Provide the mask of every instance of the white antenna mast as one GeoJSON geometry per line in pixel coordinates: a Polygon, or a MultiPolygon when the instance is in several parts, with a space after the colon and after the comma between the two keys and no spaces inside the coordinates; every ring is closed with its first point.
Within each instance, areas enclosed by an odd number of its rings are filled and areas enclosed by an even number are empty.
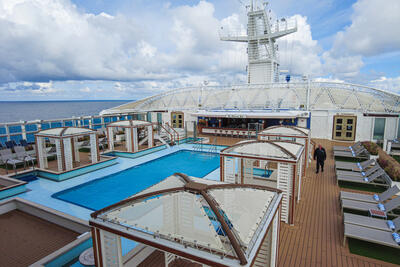
{"type": "Polygon", "coordinates": [[[247,35],[244,36],[240,34],[221,33],[221,40],[225,41],[246,42],[248,43],[248,47],[247,51],[248,55],[248,65],[247,69],[248,75],[248,83],[255,84],[275,82],[279,81],[279,64],[277,56],[277,45],[275,44],[277,39],[297,31],[297,25],[296,21],[292,26],[286,19],[279,20],[272,26],[270,20],[270,15],[266,10],[268,6],[267,2],[263,4],[264,8],[257,7],[257,2],[254,0],[250,0],[250,8],[247,14],[248,18],[247,31],[247,35]]]}

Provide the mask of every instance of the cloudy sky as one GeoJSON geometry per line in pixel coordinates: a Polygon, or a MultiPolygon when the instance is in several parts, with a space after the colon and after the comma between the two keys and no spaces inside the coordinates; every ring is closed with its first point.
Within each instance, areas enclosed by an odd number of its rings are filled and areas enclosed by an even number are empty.
{"type": "MultiPolygon", "coordinates": [[[[135,99],[150,95],[172,88],[202,84],[205,80],[212,84],[232,84],[246,82],[246,45],[220,41],[218,31],[221,27],[238,30],[246,29],[246,0],[171,1],[147,0],[0,0],[0,100],[51,100],[74,99],[135,99]]],[[[350,82],[382,88],[396,92],[400,92],[400,0],[271,0],[269,8],[273,10],[273,16],[297,19],[298,32],[281,39],[279,43],[281,69],[287,69],[294,75],[309,74],[314,79],[350,82]]]]}

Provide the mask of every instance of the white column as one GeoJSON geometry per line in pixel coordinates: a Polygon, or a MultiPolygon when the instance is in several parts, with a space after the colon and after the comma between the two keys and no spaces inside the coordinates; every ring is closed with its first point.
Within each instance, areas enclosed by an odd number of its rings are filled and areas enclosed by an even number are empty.
{"type": "Polygon", "coordinates": [[[37,137],[37,149],[39,160],[38,158],[39,163],[39,167],[43,169],[49,168],[48,167],[47,156],[45,144],[44,139],[43,137],[37,137]]]}
{"type": "Polygon", "coordinates": [[[293,178],[292,171],[293,167],[291,164],[285,163],[278,163],[277,186],[277,188],[283,191],[282,198],[282,212],[281,217],[282,221],[286,222],[287,224],[289,221],[289,214],[291,205],[290,202],[290,197],[292,194],[293,178]]]}
{"type": "Polygon", "coordinates": [[[76,162],[80,162],[79,146],[78,145],[78,137],[74,137],[73,140],[74,144],[74,148],[75,160],[76,162]]]}
{"type": "Polygon", "coordinates": [[[63,157],[62,159],[61,148],[62,150],[61,145],[61,140],[57,138],[56,137],[55,141],[57,157],[58,171],[61,172],[63,170],[62,165],[63,157]]]}
{"type": "Polygon", "coordinates": [[[28,140],[27,139],[26,131],[25,122],[22,124],[21,125],[22,139],[28,140]]]}
{"type": "Polygon", "coordinates": [[[224,159],[224,182],[230,183],[234,183],[236,182],[235,175],[235,158],[233,157],[225,156],[224,159]]]}
{"type": "Polygon", "coordinates": [[[253,160],[251,159],[244,158],[243,161],[243,169],[244,183],[250,183],[253,179],[253,160]]]}
{"type": "Polygon", "coordinates": [[[92,134],[90,134],[90,146],[91,152],[90,150],[91,157],[91,161],[92,163],[96,163],[98,162],[97,145],[96,134],[94,133],[92,134]]]}
{"type": "Polygon", "coordinates": [[[114,149],[114,140],[113,131],[113,127],[108,127],[108,138],[109,150],[113,151],[114,149]]]}
{"type": "Polygon", "coordinates": [[[151,125],[147,127],[148,135],[148,146],[149,148],[153,147],[153,126],[151,125]]]}
{"type": "Polygon", "coordinates": [[[126,148],[128,152],[132,152],[132,128],[125,128],[125,140],[126,148]]]}
{"type": "Polygon", "coordinates": [[[65,138],[63,141],[64,148],[64,152],[65,164],[66,171],[72,170],[73,168],[73,161],[72,152],[73,154],[72,147],[71,138],[65,138]]]}
{"type": "Polygon", "coordinates": [[[131,129],[134,131],[132,131],[133,137],[133,152],[137,152],[138,150],[138,129],[136,128],[131,129]]]}
{"type": "Polygon", "coordinates": [[[300,200],[301,188],[301,184],[303,168],[303,164],[304,160],[303,159],[303,155],[302,155],[299,162],[297,163],[298,177],[298,194],[297,198],[298,196],[297,202],[301,201],[300,200]]]}
{"type": "Polygon", "coordinates": [[[272,230],[271,251],[270,253],[271,257],[271,262],[270,266],[276,266],[277,252],[278,251],[277,249],[279,237],[279,211],[278,211],[275,216],[273,220],[272,230]]]}
{"type": "Polygon", "coordinates": [[[101,245],[102,257],[103,257],[102,261],[105,267],[118,267],[123,266],[122,259],[122,255],[121,242],[120,237],[114,234],[107,232],[103,230],[100,230],[101,240],[101,245]]]}

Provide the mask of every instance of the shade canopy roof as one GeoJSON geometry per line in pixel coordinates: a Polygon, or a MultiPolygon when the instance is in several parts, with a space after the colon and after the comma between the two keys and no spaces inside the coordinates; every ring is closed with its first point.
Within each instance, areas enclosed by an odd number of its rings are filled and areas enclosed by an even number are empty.
{"type": "Polygon", "coordinates": [[[57,128],[54,128],[43,130],[37,133],[36,134],[36,135],[41,136],[45,136],[52,137],[50,136],[59,137],[63,137],[80,135],[84,135],[94,133],[96,133],[96,131],[91,129],[86,128],[74,127],[61,127],[57,128]]]}
{"type": "Polygon", "coordinates": [[[177,250],[181,249],[196,256],[231,266],[249,264],[256,253],[257,248],[264,236],[280,203],[281,195],[279,190],[261,186],[229,184],[191,177],[181,174],[175,174],[166,179],[119,203],[93,213],[91,222],[98,220],[109,227],[122,226],[126,234],[143,238],[143,234],[148,234],[155,247],[159,245],[167,246],[166,251],[170,248],[177,250]]]}
{"type": "Polygon", "coordinates": [[[126,120],[124,121],[119,121],[108,124],[107,127],[140,127],[152,125],[152,123],[147,121],[137,120],[126,120]]]}
{"type": "Polygon", "coordinates": [[[163,92],[159,94],[103,111],[102,114],[109,114],[125,112],[135,112],[169,110],[186,110],[195,111],[200,109],[205,110],[214,110],[219,109],[228,110],[249,110],[260,111],[268,109],[273,110],[327,110],[343,112],[352,111],[350,112],[359,111],[367,113],[396,113],[400,112],[400,95],[395,93],[378,89],[355,84],[311,81],[309,82],[301,82],[258,84],[247,84],[220,86],[204,85],[192,87],[180,88],[163,92]]]}
{"type": "Polygon", "coordinates": [[[309,131],[309,129],[301,127],[293,126],[280,125],[276,126],[272,126],[265,129],[258,134],[263,135],[285,135],[303,137],[308,137],[309,131]]]}
{"type": "Polygon", "coordinates": [[[221,151],[221,155],[230,156],[243,156],[263,158],[268,158],[284,160],[288,160],[297,161],[301,157],[303,150],[303,145],[297,143],[285,141],[258,141],[254,141],[242,142],[230,147],[226,148],[221,151]]]}

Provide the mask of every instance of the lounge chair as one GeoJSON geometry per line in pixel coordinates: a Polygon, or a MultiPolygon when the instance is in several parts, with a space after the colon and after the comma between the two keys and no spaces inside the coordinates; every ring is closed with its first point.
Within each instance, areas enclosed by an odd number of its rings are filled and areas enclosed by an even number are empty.
{"type": "Polygon", "coordinates": [[[90,149],[91,147],[90,140],[84,140],[86,141],[82,141],[79,146],[79,148],[83,148],[90,149]]]}
{"type": "Polygon", "coordinates": [[[365,161],[356,163],[352,162],[336,161],[335,162],[335,169],[338,170],[345,170],[357,172],[365,171],[367,168],[372,166],[376,164],[376,162],[374,159],[370,159],[365,161]]]}
{"type": "Polygon", "coordinates": [[[342,209],[347,209],[359,211],[367,212],[370,210],[381,210],[386,212],[387,213],[391,213],[395,209],[400,208],[400,197],[396,197],[389,201],[384,204],[380,204],[364,202],[354,200],[342,199],[341,203],[342,209]],[[379,208],[382,207],[381,209],[379,208]]]}
{"type": "Polygon", "coordinates": [[[14,172],[16,172],[16,168],[19,164],[20,165],[24,164],[24,170],[25,168],[25,162],[18,159],[14,159],[12,153],[11,149],[7,148],[7,149],[0,150],[0,157],[2,164],[4,164],[6,166],[7,174],[8,172],[7,165],[11,165],[13,168],[14,172]]]}
{"type": "Polygon", "coordinates": [[[358,148],[363,146],[361,142],[356,142],[354,145],[350,146],[333,146],[333,151],[347,151],[356,150],[358,148]]]}
{"type": "Polygon", "coordinates": [[[23,160],[25,165],[25,161],[29,167],[29,162],[33,163],[32,164],[33,169],[34,167],[34,161],[36,161],[36,158],[29,155],[27,153],[24,146],[15,146],[14,149],[15,152],[18,160],[23,160]]]}
{"type": "Polygon", "coordinates": [[[391,181],[390,177],[386,174],[384,170],[380,168],[380,169],[368,176],[364,176],[358,177],[352,175],[344,176],[338,176],[337,179],[337,183],[342,182],[346,182],[363,184],[367,184],[380,185],[389,186],[391,185],[391,181]]]}
{"type": "Polygon", "coordinates": [[[377,204],[378,203],[382,203],[392,198],[398,193],[400,192],[400,190],[396,185],[379,194],[372,195],[368,194],[357,193],[342,191],[340,193],[340,200],[346,199],[364,202],[373,203],[377,204]]]}
{"type": "Polygon", "coordinates": [[[50,158],[57,157],[57,154],[56,147],[54,146],[50,147],[45,148],[47,149],[46,154],[47,154],[47,158],[50,158]]]}
{"type": "Polygon", "coordinates": [[[384,231],[370,228],[352,224],[344,223],[344,245],[346,242],[346,238],[352,238],[373,243],[400,249],[400,246],[394,239],[391,232],[384,231]]]}
{"type": "Polygon", "coordinates": [[[370,153],[363,147],[360,148],[353,151],[334,151],[334,157],[341,157],[353,159],[369,159],[370,157],[370,153]]]}
{"type": "Polygon", "coordinates": [[[351,176],[363,178],[369,176],[373,173],[377,171],[381,168],[379,164],[377,164],[372,167],[368,169],[362,169],[364,170],[360,172],[341,170],[336,170],[336,176],[339,177],[344,177],[351,176]]]}
{"type": "Polygon", "coordinates": [[[5,144],[8,149],[13,149],[15,145],[16,146],[17,146],[16,142],[13,140],[9,141],[6,141],[5,144]]]}
{"type": "Polygon", "coordinates": [[[351,213],[344,213],[344,223],[347,224],[352,224],[375,229],[390,232],[394,231],[395,232],[399,231],[400,229],[400,217],[395,218],[397,219],[391,220],[391,224],[394,228],[389,227],[389,224],[387,220],[384,220],[365,216],[353,214],[351,213]]]}
{"type": "Polygon", "coordinates": [[[28,144],[26,140],[24,139],[22,139],[19,141],[20,145],[25,147],[29,145],[28,144]]]}

